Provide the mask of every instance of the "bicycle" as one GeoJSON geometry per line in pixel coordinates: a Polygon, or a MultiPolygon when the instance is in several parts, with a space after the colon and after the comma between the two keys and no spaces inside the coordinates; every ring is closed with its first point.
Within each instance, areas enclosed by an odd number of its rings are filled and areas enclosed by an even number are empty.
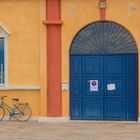
{"type": "Polygon", "coordinates": [[[11,120],[12,117],[15,117],[16,120],[21,121],[21,122],[26,121],[30,119],[32,115],[32,111],[29,105],[29,103],[21,103],[17,102],[20,100],[18,99],[11,99],[15,102],[14,103],[12,108],[9,106],[2,100],[8,96],[2,96],[0,99],[1,99],[0,108],[0,121],[4,118],[5,114],[5,110],[7,110],[9,113],[9,118],[10,116],[9,120],[11,120]]]}

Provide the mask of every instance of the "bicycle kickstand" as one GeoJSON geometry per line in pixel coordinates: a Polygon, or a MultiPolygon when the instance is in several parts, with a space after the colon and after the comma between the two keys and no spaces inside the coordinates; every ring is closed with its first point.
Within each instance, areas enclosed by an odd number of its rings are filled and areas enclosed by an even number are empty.
{"type": "Polygon", "coordinates": [[[9,114],[9,119],[10,121],[13,116],[12,114],[9,114]]]}

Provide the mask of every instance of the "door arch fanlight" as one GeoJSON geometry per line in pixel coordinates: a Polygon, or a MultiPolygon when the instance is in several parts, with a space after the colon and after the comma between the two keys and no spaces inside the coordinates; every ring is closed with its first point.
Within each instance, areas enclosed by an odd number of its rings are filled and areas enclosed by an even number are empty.
{"type": "Polygon", "coordinates": [[[105,22],[99,22],[93,23],[85,27],[79,32],[78,33],[74,39],[71,46],[71,50],[70,53],[73,54],[116,54],[133,53],[138,53],[137,46],[136,48],[136,43],[133,37],[129,31],[120,25],[113,22],[107,21],[103,21],[105,22]]]}

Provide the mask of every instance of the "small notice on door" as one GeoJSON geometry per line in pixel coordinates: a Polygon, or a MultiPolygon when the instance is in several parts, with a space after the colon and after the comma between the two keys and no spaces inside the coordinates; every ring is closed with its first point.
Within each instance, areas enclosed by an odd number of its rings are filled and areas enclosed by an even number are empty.
{"type": "Polygon", "coordinates": [[[115,84],[111,83],[109,84],[107,84],[107,90],[115,90],[116,88],[115,84]]]}
{"type": "Polygon", "coordinates": [[[90,91],[98,91],[98,80],[89,80],[90,84],[90,91]]]}

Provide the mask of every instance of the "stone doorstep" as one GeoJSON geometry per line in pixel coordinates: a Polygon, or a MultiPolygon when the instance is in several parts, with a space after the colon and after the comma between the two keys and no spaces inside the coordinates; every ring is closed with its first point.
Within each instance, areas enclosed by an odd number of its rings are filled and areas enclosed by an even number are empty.
{"type": "MultiPolygon", "coordinates": [[[[140,118],[138,118],[138,121],[117,121],[109,120],[111,121],[106,120],[108,121],[102,120],[70,120],[70,117],[42,117],[35,116],[31,117],[29,121],[33,121],[46,122],[57,122],[55,123],[60,122],[69,122],[80,123],[78,122],[83,123],[87,122],[96,123],[113,123],[118,124],[116,123],[123,124],[128,124],[132,123],[130,124],[140,123],[140,118]]],[[[5,120],[9,120],[9,116],[6,116],[2,119],[5,120]]],[[[11,119],[12,122],[12,120],[16,120],[13,116],[11,119]]]]}

